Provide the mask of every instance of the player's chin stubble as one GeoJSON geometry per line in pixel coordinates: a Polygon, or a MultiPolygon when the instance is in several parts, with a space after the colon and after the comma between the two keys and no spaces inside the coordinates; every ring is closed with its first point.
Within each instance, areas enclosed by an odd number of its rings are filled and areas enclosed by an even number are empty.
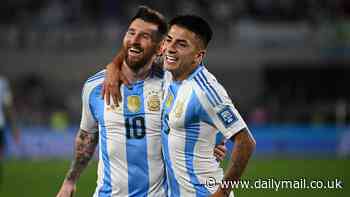
{"type": "Polygon", "coordinates": [[[126,57],[126,63],[129,67],[130,68],[135,72],[139,71],[142,68],[152,59],[153,54],[152,52],[148,54],[146,54],[139,60],[134,60],[130,59],[130,58],[127,54],[126,57]]]}

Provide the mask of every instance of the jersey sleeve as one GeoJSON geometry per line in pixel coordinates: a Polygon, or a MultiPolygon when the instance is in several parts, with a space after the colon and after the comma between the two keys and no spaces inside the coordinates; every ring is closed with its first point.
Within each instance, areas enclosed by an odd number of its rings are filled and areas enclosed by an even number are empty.
{"type": "Polygon", "coordinates": [[[211,80],[207,79],[202,81],[204,83],[197,83],[198,87],[196,92],[197,92],[199,100],[207,115],[206,119],[210,119],[209,123],[217,129],[228,139],[230,138],[247,126],[245,122],[233,104],[225,89],[214,79],[211,80]]]}
{"type": "Polygon", "coordinates": [[[90,98],[91,88],[86,84],[85,83],[82,93],[82,113],[81,117],[80,128],[85,131],[90,133],[94,133],[98,132],[98,125],[97,121],[94,117],[91,110],[90,101],[89,96],[90,98]]]}

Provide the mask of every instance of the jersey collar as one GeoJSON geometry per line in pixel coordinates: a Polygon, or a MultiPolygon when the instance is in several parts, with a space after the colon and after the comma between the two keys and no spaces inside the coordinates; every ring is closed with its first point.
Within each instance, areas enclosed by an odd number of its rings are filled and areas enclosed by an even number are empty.
{"type": "Polygon", "coordinates": [[[190,80],[194,78],[197,74],[205,68],[204,64],[200,63],[202,64],[197,65],[196,69],[192,72],[186,80],[190,80]]]}

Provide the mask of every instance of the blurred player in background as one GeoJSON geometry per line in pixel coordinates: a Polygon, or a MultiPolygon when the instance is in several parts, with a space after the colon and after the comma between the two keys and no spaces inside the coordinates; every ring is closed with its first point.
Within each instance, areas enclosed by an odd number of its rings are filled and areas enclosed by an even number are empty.
{"type": "Polygon", "coordinates": [[[13,133],[14,141],[17,145],[19,142],[19,131],[16,126],[15,122],[13,105],[12,96],[9,84],[6,78],[0,76],[0,184],[2,180],[2,161],[4,156],[5,146],[5,130],[6,126],[10,126],[11,132],[13,133]]]}
{"type": "Polygon", "coordinates": [[[120,106],[106,104],[101,98],[102,86],[105,76],[105,71],[101,71],[87,80],[84,86],[82,97],[83,106],[81,124],[76,140],[75,158],[69,171],[57,196],[62,197],[71,196],[75,190],[75,183],[93,155],[96,145],[99,144],[99,161],[97,187],[94,196],[167,196],[167,185],[161,147],[161,115],[160,111],[162,94],[163,70],[151,65],[159,52],[161,43],[167,31],[167,25],[162,15],[155,11],[146,7],[141,7],[131,21],[123,40],[123,48],[116,61],[121,68],[121,73],[131,83],[128,87],[123,84],[120,88],[123,98],[120,106]]]}

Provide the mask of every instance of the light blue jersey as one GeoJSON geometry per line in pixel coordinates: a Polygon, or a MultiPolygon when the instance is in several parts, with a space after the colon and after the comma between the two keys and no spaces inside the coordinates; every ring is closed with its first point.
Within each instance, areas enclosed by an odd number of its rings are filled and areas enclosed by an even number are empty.
{"type": "Polygon", "coordinates": [[[217,187],[208,187],[204,184],[211,178],[221,181],[223,177],[223,171],[220,167],[213,154],[214,147],[216,143],[216,137],[219,131],[228,139],[247,126],[235,108],[223,87],[218,83],[213,75],[203,66],[199,65],[193,73],[185,80],[180,82],[171,80],[171,77],[167,77],[166,82],[165,99],[163,103],[162,120],[162,133],[163,153],[166,166],[167,176],[169,188],[169,196],[174,197],[184,196],[187,197],[198,196],[196,197],[208,196],[216,191],[217,187]]]}
{"type": "Polygon", "coordinates": [[[163,77],[161,72],[152,71],[149,77],[143,81],[139,81],[128,87],[122,85],[121,90],[123,100],[118,108],[107,106],[101,97],[102,83],[104,79],[105,71],[101,71],[87,80],[84,86],[82,98],[83,105],[82,110],[81,129],[90,132],[99,132],[99,158],[97,187],[95,191],[94,197],[127,196],[137,196],[164,197],[167,193],[167,187],[165,175],[165,168],[161,152],[160,113],[163,77]]]}

